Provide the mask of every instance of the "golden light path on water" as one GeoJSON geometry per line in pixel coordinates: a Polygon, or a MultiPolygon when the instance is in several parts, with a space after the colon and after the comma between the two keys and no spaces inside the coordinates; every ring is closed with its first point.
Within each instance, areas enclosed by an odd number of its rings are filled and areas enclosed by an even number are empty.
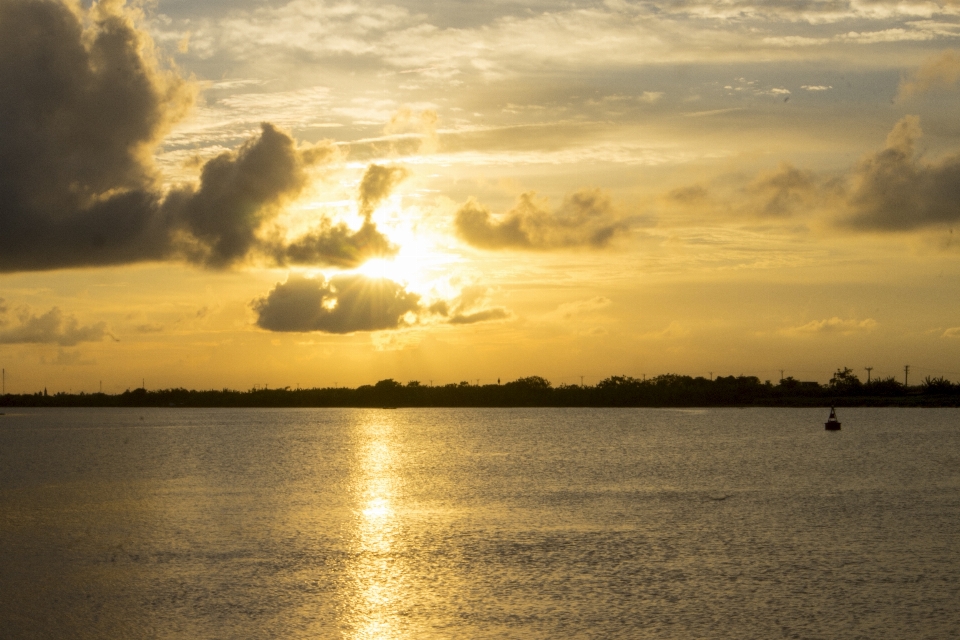
{"type": "Polygon", "coordinates": [[[398,524],[395,509],[401,487],[393,446],[393,423],[379,411],[370,413],[369,419],[359,424],[358,442],[360,446],[357,473],[354,490],[357,500],[356,526],[352,565],[348,571],[352,577],[353,587],[347,615],[348,637],[357,640],[387,640],[401,637],[401,630],[397,628],[395,612],[401,598],[403,577],[402,561],[395,548],[398,524]]]}

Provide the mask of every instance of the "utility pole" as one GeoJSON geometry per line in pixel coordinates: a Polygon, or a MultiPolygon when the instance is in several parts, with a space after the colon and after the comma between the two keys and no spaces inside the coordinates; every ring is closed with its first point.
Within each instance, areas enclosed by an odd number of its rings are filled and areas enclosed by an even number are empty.
{"type": "Polygon", "coordinates": [[[713,373],[711,370],[709,373],[711,381],[713,381],[713,373]]]}
{"type": "Polygon", "coordinates": [[[869,384],[871,380],[871,372],[873,367],[865,367],[866,372],[867,370],[868,375],[868,379],[867,383],[869,384]]]}
{"type": "Polygon", "coordinates": [[[5,395],[5,368],[3,368],[2,371],[2,392],[0,392],[0,395],[5,395]]]}
{"type": "Polygon", "coordinates": [[[480,379],[476,379],[476,386],[479,386],[479,383],[480,379]]]}
{"type": "Polygon", "coordinates": [[[581,384],[581,389],[584,385],[584,376],[582,375],[580,376],[581,384]]]}
{"type": "Polygon", "coordinates": [[[780,381],[782,382],[784,378],[784,371],[782,368],[780,371],[780,381]]]}
{"type": "Polygon", "coordinates": [[[905,368],[905,387],[908,387],[908,377],[910,365],[905,365],[904,370],[905,368]]]}
{"type": "Polygon", "coordinates": [[[99,393],[103,394],[102,393],[102,380],[100,380],[99,383],[99,393]]]}

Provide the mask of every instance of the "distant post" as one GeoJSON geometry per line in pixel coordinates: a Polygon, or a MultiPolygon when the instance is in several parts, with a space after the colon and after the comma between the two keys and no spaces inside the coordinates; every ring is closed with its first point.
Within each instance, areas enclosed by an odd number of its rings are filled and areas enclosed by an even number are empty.
{"type": "Polygon", "coordinates": [[[904,370],[905,368],[905,387],[908,387],[908,377],[910,365],[905,365],[904,370]]]}

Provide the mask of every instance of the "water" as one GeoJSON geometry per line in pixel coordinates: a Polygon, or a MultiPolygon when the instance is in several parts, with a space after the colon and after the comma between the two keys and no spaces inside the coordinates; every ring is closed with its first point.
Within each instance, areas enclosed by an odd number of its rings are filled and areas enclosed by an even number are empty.
{"type": "Polygon", "coordinates": [[[827,411],[790,409],[694,410],[609,409],[189,410],[179,409],[7,410],[0,425],[0,637],[29,638],[960,638],[960,411],[953,409],[843,409],[838,434],[822,430],[827,411]]]}

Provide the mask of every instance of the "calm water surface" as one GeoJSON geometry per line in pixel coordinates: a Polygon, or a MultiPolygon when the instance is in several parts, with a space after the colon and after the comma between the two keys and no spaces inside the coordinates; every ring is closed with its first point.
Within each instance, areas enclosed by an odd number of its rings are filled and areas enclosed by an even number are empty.
{"type": "Polygon", "coordinates": [[[960,411],[953,409],[844,409],[842,432],[824,432],[825,410],[771,409],[668,410],[612,409],[187,410],[183,409],[7,410],[0,425],[0,636],[17,638],[960,638],[960,411]]]}

